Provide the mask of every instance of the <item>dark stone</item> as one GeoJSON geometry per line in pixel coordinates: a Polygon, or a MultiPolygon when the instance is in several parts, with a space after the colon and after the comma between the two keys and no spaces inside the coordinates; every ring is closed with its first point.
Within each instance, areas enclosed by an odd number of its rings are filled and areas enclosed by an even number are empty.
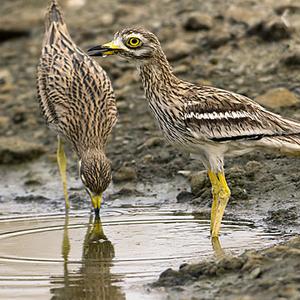
{"type": "Polygon", "coordinates": [[[189,31],[208,30],[212,27],[213,23],[213,18],[209,15],[203,14],[198,12],[194,12],[187,16],[187,17],[184,22],[183,26],[185,30],[189,31]]]}
{"type": "Polygon", "coordinates": [[[141,192],[135,189],[126,188],[122,188],[117,192],[109,196],[110,199],[113,200],[117,199],[121,197],[132,197],[143,196],[145,195],[141,192]]]}
{"type": "Polygon", "coordinates": [[[137,174],[135,169],[132,167],[122,166],[120,169],[115,172],[113,176],[113,180],[115,183],[131,181],[135,180],[137,178],[137,174]]]}
{"type": "Polygon", "coordinates": [[[293,67],[299,67],[300,63],[300,51],[292,53],[291,53],[286,56],[283,60],[283,61],[286,66],[293,67]]]}
{"type": "Polygon", "coordinates": [[[216,28],[215,30],[211,30],[208,35],[202,38],[198,38],[199,44],[200,42],[201,47],[212,49],[215,49],[225,45],[226,44],[230,41],[234,39],[235,39],[235,35],[230,32],[226,27],[222,28],[216,28]]]}
{"type": "Polygon", "coordinates": [[[280,18],[276,18],[269,21],[265,21],[265,20],[258,23],[249,28],[247,32],[248,35],[253,36],[251,35],[256,35],[268,42],[277,41],[284,39],[290,38],[291,34],[291,28],[286,25],[280,18]]]}
{"type": "Polygon", "coordinates": [[[191,193],[187,191],[181,191],[176,197],[178,203],[182,203],[189,202],[195,198],[195,196],[191,193]]]}
{"type": "Polygon", "coordinates": [[[268,212],[269,216],[265,219],[268,221],[278,225],[283,224],[281,225],[288,224],[292,224],[297,221],[298,216],[297,209],[296,207],[291,207],[286,209],[284,208],[273,211],[270,211],[268,212]]]}
{"type": "Polygon", "coordinates": [[[42,155],[45,151],[44,146],[37,144],[28,142],[16,137],[2,137],[0,140],[0,164],[11,164],[20,163],[34,159],[42,155]]]}
{"type": "Polygon", "coordinates": [[[44,203],[51,200],[43,196],[39,195],[27,195],[25,196],[18,196],[13,200],[19,203],[29,202],[33,202],[44,203]]]}
{"type": "Polygon", "coordinates": [[[11,30],[7,29],[0,29],[0,43],[4,42],[8,40],[15,39],[23,37],[29,37],[30,35],[30,31],[26,30],[22,30],[12,29],[11,30]]]}

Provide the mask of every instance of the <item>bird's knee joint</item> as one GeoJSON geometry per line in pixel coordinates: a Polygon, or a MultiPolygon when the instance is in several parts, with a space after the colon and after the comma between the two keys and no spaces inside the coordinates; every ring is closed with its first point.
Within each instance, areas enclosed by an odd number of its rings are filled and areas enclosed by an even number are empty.
{"type": "Polygon", "coordinates": [[[224,187],[223,186],[220,192],[220,197],[224,198],[228,198],[226,199],[230,198],[231,192],[228,186],[224,187]]]}

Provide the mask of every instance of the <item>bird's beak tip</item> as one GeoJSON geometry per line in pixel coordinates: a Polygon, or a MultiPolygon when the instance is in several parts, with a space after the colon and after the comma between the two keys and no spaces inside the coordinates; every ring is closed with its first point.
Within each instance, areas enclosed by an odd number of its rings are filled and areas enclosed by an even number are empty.
{"type": "Polygon", "coordinates": [[[100,45],[96,46],[95,46],[88,49],[87,52],[89,56],[103,56],[103,52],[107,50],[107,48],[104,48],[100,45]]]}
{"type": "Polygon", "coordinates": [[[98,220],[100,217],[100,208],[96,207],[98,208],[94,208],[95,218],[95,220],[98,220]]]}
{"type": "Polygon", "coordinates": [[[94,208],[95,216],[99,216],[100,209],[102,200],[102,194],[98,195],[92,195],[91,197],[93,208],[94,208]]]}
{"type": "Polygon", "coordinates": [[[87,50],[89,56],[104,56],[111,55],[115,54],[118,50],[122,50],[119,47],[112,42],[107,43],[102,45],[95,46],[87,50]]]}

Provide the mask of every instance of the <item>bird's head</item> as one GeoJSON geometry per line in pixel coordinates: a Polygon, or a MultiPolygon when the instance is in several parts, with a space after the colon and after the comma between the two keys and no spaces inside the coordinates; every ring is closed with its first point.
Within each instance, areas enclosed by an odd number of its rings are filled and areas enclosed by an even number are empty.
{"type": "Polygon", "coordinates": [[[156,36],[152,33],[142,28],[136,27],[124,29],[115,33],[114,38],[111,42],[101,45],[96,46],[88,50],[88,54],[91,56],[98,56],[117,55],[140,62],[144,60],[148,60],[156,56],[160,51],[161,47],[159,42],[156,36]]]}
{"type": "Polygon", "coordinates": [[[99,211],[102,199],[102,193],[106,190],[110,183],[112,178],[111,171],[111,163],[104,153],[102,151],[88,150],[81,157],[79,164],[79,170],[81,179],[87,191],[91,198],[92,204],[95,210],[95,214],[99,214],[99,211]]]}

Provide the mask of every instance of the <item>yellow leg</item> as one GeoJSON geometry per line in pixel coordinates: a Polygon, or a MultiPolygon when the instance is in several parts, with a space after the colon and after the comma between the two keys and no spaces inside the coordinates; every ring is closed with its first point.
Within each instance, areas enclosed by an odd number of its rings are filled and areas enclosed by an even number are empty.
{"type": "Polygon", "coordinates": [[[213,227],[215,220],[217,211],[218,203],[219,184],[217,175],[211,171],[208,171],[208,175],[212,185],[212,190],[213,200],[211,210],[211,216],[210,231],[212,232],[213,227]]]}
{"type": "Polygon", "coordinates": [[[209,171],[209,177],[212,184],[213,196],[213,201],[211,215],[211,236],[214,237],[218,237],[221,225],[221,223],[228,201],[230,197],[230,190],[227,184],[225,177],[224,172],[213,173],[212,171],[209,171]]]}
{"type": "Polygon", "coordinates": [[[61,177],[62,182],[63,184],[63,188],[65,200],[65,206],[67,210],[69,209],[70,205],[69,206],[69,201],[67,187],[67,176],[66,171],[67,163],[66,156],[64,150],[63,143],[58,135],[58,141],[57,156],[57,160],[61,177]]]}

